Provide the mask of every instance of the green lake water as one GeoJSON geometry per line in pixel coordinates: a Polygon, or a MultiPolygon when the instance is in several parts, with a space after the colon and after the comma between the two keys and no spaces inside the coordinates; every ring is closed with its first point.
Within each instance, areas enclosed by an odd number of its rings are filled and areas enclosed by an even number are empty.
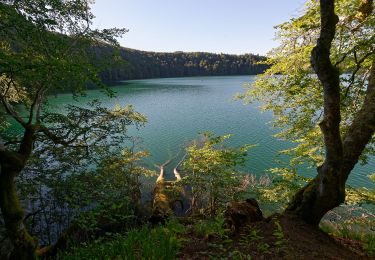
{"type": "MultiPolygon", "coordinates": [[[[182,156],[182,149],[193,139],[198,137],[199,132],[210,131],[218,135],[227,134],[233,134],[227,144],[231,146],[245,144],[256,144],[257,146],[249,151],[249,159],[244,171],[258,175],[265,174],[270,167],[280,167],[287,162],[287,157],[278,155],[278,151],[290,147],[290,143],[278,140],[271,136],[277,131],[271,128],[272,113],[267,112],[263,113],[258,110],[259,104],[244,105],[242,101],[234,101],[233,96],[237,93],[243,91],[243,85],[254,80],[256,76],[227,76],[223,77],[201,77],[136,80],[126,82],[112,89],[117,93],[115,98],[109,98],[97,89],[88,91],[87,96],[74,102],[71,95],[64,94],[49,98],[54,108],[62,108],[64,104],[73,103],[85,104],[88,100],[99,98],[106,107],[112,107],[116,104],[124,105],[129,104],[134,105],[136,111],[140,112],[147,116],[149,122],[138,131],[130,130],[130,134],[139,136],[142,140],[139,146],[149,151],[151,155],[145,162],[151,167],[155,164],[160,164],[173,157],[178,153],[182,156]]],[[[375,171],[375,158],[371,158],[369,164],[365,166],[357,166],[349,178],[349,184],[356,187],[375,188],[374,184],[366,177],[375,171]]],[[[315,169],[301,166],[300,173],[311,178],[315,173],[315,169]]],[[[171,169],[169,169],[169,176],[172,176],[171,169]]]]}

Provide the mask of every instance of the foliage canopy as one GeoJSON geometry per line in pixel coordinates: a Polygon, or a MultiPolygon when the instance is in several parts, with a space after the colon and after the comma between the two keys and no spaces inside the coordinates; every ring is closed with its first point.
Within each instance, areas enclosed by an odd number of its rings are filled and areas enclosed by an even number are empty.
{"type": "MultiPolygon", "coordinates": [[[[275,136],[296,142],[297,146],[281,152],[292,155],[291,164],[294,166],[307,161],[315,166],[320,165],[324,159],[324,144],[318,123],[322,120],[323,112],[323,88],[317,77],[313,76],[310,61],[310,55],[320,33],[319,10],[319,1],[307,1],[302,15],[289,21],[277,26],[277,38],[281,44],[269,53],[267,63],[272,66],[253,84],[240,97],[249,102],[259,101],[263,102],[262,109],[271,111],[275,114],[274,125],[282,130],[275,136]]],[[[375,25],[375,13],[365,15],[365,7],[361,8],[362,0],[338,0],[335,6],[335,11],[340,20],[336,26],[336,35],[332,43],[331,54],[332,63],[340,70],[341,105],[341,133],[345,133],[364,100],[367,82],[374,57],[375,35],[373,29],[375,25]]],[[[367,156],[375,154],[375,139],[372,138],[361,158],[362,162],[366,162],[367,156]]]]}

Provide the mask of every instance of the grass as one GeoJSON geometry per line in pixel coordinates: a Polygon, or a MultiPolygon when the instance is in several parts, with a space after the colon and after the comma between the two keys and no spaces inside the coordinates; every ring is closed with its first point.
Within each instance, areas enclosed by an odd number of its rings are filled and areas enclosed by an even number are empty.
{"type": "Polygon", "coordinates": [[[206,238],[212,235],[215,235],[223,239],[228,237],[227,236],[227,230],[223,227],[224,221],[224,216],[220,215],[214,219],[206,219],[200,220],[194,224],[194,231],[199,235],[206,238]]]}
{"type": "Polygon", "coordinates": [[[263,253],[265,253],[269,252],[270,246],[269,244],[262,242],[263,243],[259,243],[258,246],[258,250],[263,253]]]}
{"type": "Polygon", "coordinates": [[[368,235],[364,235],[364,250],[369,254],[367,255],[371,256],[375,255],[375,235],[371,234],[366,234],[368,235]]]}
{"type": "Polygon", "coordinates": [[[263,237],[259,235],[259,231],[255,230],[250,230],[249,233],[246,233],[242,234],[240,239],[239,240],[239,244],[242,246],[246,246],[251,243],[254,242],[258,241],[263,239],[263,237]]]}
{"type": "MultiPolygon", "coordinates": [[[[224,219],[221,215],[213,219],[208,219],[198,220],[192,224],[186,225],[181,224],[175,219],[170,220],[166,225],[152,228],[147,225],[141,227],[130,231],[125,234],[117,235],[110,234],[88,244],[81,244],[74,248],[63,254],[59,255],[58,259],[156,259],[166,260],[178,258],[181,254],[194,255],[197,249],[195,245],[203,246],[198,253],[201,257],[207,257],[215,259],[223,257],[234,259],[251,259],[251,254],[262,255],[283,255],[288,249],[288,241],[285,236],[283,228],[278,220],[273,221],[274,226],[265,233],[264,230],[249,227],[245,232],[241,233],[237,240],[228,236],[228,232],[223,226],[224,219]],[[189,247],[194,240],[201,240],[201,242],[192,243],[194,247],[189,247]]],[[[362,241],[363,248],[369,256],[375,255],[375,235],[371,233],[362,234],[351,227],[346,225],[334,225],[322,222],[321,229],[328,233],[338,237],[354,239],[362,241]]]]}
{"type": "Polygon", "coordinates": [[[279,221],[277,220],[274,222],[276,227],[273,233],[273,235],[276,239],[275,246],[280,247],[282,247],[286,242],[286,241],[282,227],[279,221]]]}
{"type": "MultiPolygon", "coordinates": [[[[347,223],[333,224],[329,222],[325,221],[322,221],[320,225],[321,230],[324,232],[336,237],[351,239],[356,240],[362,242],[363,246],[363,248],[368,255],[370,256],[374,256],[375,254],[375,235],[373,232],[369,233],[364,233],[362,230],[354,228],[351,224],[347,223]]],[[[359,225],[361,224],[357,223],[355,224],[359,225]]]]}
{"type": "Polygon", "coordinates": [[[144,226],[139,229],[129,231],[127,234],[114,236],[108,241],[96,241],[88,245],[80,245],[69,252],[59,256],[59,259],[67,259],[71,260],[78,259],[125,259],[129,260],[138,259],[162,259],[164,260],[175,259],[179,249],[181,246],[181,242],[178,238],[178,233],[183,233],[185,229],[184,226],[174,221],[172,221],[164,227],[160,226],[151,229],[149,226],[144,226]]]}
{"type": "MultiPolygon", "coordinates": [[[[228,240],[226,231],[223,227],[224,219],[222,215],[214,219],[208,219],[200,220],[195,223],[189,229],[176,220],[172,219],[165,225],[152,228],[146,225],[128,232],[122,235],[112,235],[99,239],[88,244],[81,244],[71,249],[63,254],[59,255],[58,259],[66,260],[85,259],[124,259],[128,260],[139,259],[157,259],[163,260],[176,259],[179,249],[190,240],[185,235],[188,230],[193,231],[201,237],[206,237],[214,236],[220,239],[226,239],[223,243],[228,240]]],[[[212,243],[208,246],[216,251],[225,251],[225,245],[212,243]]]]}

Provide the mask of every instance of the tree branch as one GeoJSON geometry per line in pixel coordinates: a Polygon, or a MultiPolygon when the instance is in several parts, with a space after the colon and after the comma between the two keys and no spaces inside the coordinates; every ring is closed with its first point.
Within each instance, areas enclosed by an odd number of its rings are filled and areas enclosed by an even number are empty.
{"type": "Polygon", "coordinates": [[[18,170],[22,170],[23,166],[24,160],[23,156],[16,152],[5,150],[0,150],[0,166],[3,167],[3,165],[11,166],[14,169],[18,170]]]}
{"type": "Polygon", "coordinates": [[[39,130],[39,132],[41,132],[47,137],[54,143],[56,144],[60,144],[64,146],[67,146],[71,144],[58,136],[54,134],[46,127],[42,125],[40,125],[39,130]]]}
{"type": "Polygon", "coordinates": [[[26,123],[22,118],[12,107],[2,96],[1,101],[7,113],[11,116],[19,123],[25,128],[27,124],[26,123]]]}
{"type": "Polygon", "coordinates": [[[39,112],[39,108],[41,104],[40,104],[42,100],[42,96],[44,95],[44,91],[42,87],[40,87],[36,92],[33,102],[30,108],[29,117],[27,124],[29,125],[31,124],[34,117],[34,112],[36,107],[37,113],[39,112]]]}
{"type": "Polygon", "coordinates": [[[11,116],[19,123],[24,127],[26,127],[26,123],[25,122],[22,118],[12,107],[7,100],[6,97],[12,85],[15,86],[17,86],[16,85],[11,78],[8,82],[4,83],[3,84],[5,88],[6,88],[4,92],[0,94],[0,98],[2,103],[4,107],[6,112],[11,116]]]}
{"type": "Polygon", "coordinates": [[[343,145],[344,155],[343,164],[343,169],[344,177],[347,178],[350,172],[354,167],[363,151],[371,139],[374,133],[375,129],[375,58],[373,61],[368,82],[365,99],[361,108],[357,113],[344,138],[343,145]]]}
{"type": "Polygon", "coordinates": [[[35,135],[38,129],[38,127],[34,125],[26,125],[25,128],[24,134],[22,138],[21,143],[19,148],[18,153],[26,159],[31,155],[33,148],[35,139],[35,135]]]}
{"type": "Polygon", "coordinates": [[[346,98],[348,94],[350,89],[354,83],[355,77],[357,73],[361,68],[361,64],[370,56],[374,54],[375,54],[374,50],[372,50],[372,51],[366,54],[359,60],[357,59],[356,52],[354,52],[355,56],[356,67],[351,76],[349,85],[347,86],[345,90],[344,99],[346,98]]]}

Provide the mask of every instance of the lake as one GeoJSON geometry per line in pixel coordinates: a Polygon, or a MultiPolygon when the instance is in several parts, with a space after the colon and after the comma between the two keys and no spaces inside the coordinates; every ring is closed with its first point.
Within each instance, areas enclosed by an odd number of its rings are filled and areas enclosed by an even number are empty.
{"type": "MultiPolygon", "coordinates": [[[[250,150],[248,162],[244,171],[258,175],[268,173],[268,169],[272,167],[281,167],[288,161],[287,157],[279,155],[278,151],[291,147],[291,143],[275,139],[272,135],[278,131],[271,128],[272,113],[259,111],[259,104],[244,105],[242,101],[234,101],[233,96],[237,93],[243,91],[243,85],[253,81],[256,76],[225,76],[219,77],[168,78],[126,81],[112,89],[117,93],[115,98],[109,98],[97,89],[88,91],[87,96],[78,100],[79,104],[98,97],[106,107],[112,107],[116,104],[124,105],[129,104],[134,105],[136,111],[140,112],[147,116],[149,122],[138,131],[130,130],[130,134],[140,136],[143,141],[138,145],[152,154],[146,161],[147,165],[151,167],[155,164],[160,164],[173,157],[177,154],[181,157],[185,146],[192,140],[198,137],[201,132],[210,131],[217,135],[234,134],[227,143],[230,147],[246,143],[258,145],[250,150]]],[[[375,188],[374,184],[366,176],[373,173],[375,168],[375,159],[371,157],[369,165],[363,166],[357,166],[351,175],[348,182],[351,186],[360,187],[375,188]]],[[[68,103],[75,103],[70,94],[63,94],[49,99],[56,108],[68,103]]],[[[315,175],[315,169],[301,166],[300,173],[310,177],[315,175]]],[[[168,170],[169,176],[172,176],[172,164],[168,170]]],[[[174,161],[178,163],[178,156],[174,161]]]]}

